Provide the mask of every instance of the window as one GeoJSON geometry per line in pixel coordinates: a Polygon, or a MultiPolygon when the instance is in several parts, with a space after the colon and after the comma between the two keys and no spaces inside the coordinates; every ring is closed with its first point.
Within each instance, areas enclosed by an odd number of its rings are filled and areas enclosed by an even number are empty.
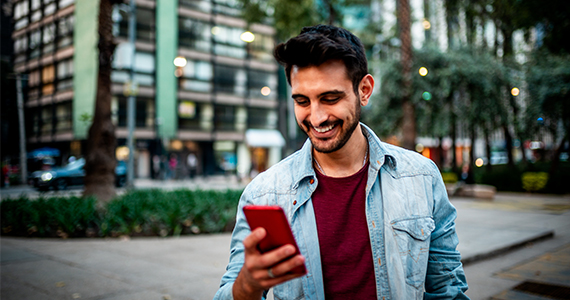
{"type": "Polygon", "coordinates": [[[211,46],[211,26],[206,22],[184,17],[179,17],[179,44],[180,46],[204,52],[210,52],[211,46]]]}
{"type": "Polygon", "coordinates": [[[54,50],[55,29],[55,27],[56,27],[54,23],[52,23],[45,26],[44,25],[43,32],[43,45],[44,43],[43,49],[43,53],[45,54],[52,53],[54,50]]]}
{"type": "Polygon", "coordinates": [[[252,58],[264,61],[273,61],[273,56],[272,56],[274,45],[274,41],[272,36],[263,34],[255,33],[255,37],[254,41],[250,45],[250,53],[252,58]]]}
{"type": "Polygon", "coordinates": [[[72,130],[72,105],[71,101],[69,102],[61,103],[57,104],[56,109],[56,131],[59,132],[72,130]]]}
{"type": "Polygon", "coordinates": [[[59,38],[57,43],[57,47],[60,49],[69,46],[73,44],[73,35],[74,17],[75,16],[71,15],[70,16],[62,18],[58,21],[58,30],[59,38]]]}
{"type": "Polygon", "coordinates": [[[42,30],[39,29],[32,31],[30,35],[29,47],[30,51],[30,58],[35,58],[39,56],[40,55],[40,51],[41,35],[41,31],[42,30]]]}
{"type": "Polygon", "coordinates": [[[188,61],[186,65],[183,69],[183,75],[180,79],[180,85],[181,89],[202,92],[211,92],[211,80],[213,77],[213,72],[211,63],[203,61],[188,61]]]}
{"type": "Polygon", "coordinates": [[[55,76],[55,70],[54,65],[49,65],[42,68],[42,84],[43,82],[42,93],[44,95],[49,95],[54,93],[54,87],[53,83],[55,76]]]}
{"type": "Polygon", "coordinates": [[[240,68],[226,66],[216,65],[214,71],[214,75],[215,89],[220,92],[225,93],[234,94],[240,96],[245,96],[247,75],[245,70],[240,68]]]}
{"type": "Polygon", "coordinates": [[[28,39],[26,35],[23,35],[15,40],[14,43],[14,52],[17,54],[25,52],[28,46],[28,39]]]}
{"type": "Polygon", "coordinates": [[[202,110],[203,104],[196,104],[195,102],[187,101],[180,101],[178,109],[178,125],[180,129],[197,130],[201,129],[200,125],[201,119],[202,110]]]}
{"type": "MultiPolygon", "coordinates": [[[[152,120],[154,115],[153,106],[153,100],[148,98],[135,98],[135,127],[144,128],[152,127],[153,125],[152,120]]],[[[127,105],[128,99],[122,96],[118,98],[118,127],[127,127],[127,105]]]]}
{"type": "Polygon", "coordinates": [[[32,87],[39,85],[40,81],[40,77],[39,70],[35,70],[31,72],[28,77],[28,84],[31,88],[32,87]]]}
{"type": "Polygon", "coordinates": [[[248,122],[248,128],[263,129],[276,129],[277,125],[278,118],[277,113],[275,110],[260,108],[247,108],[248,122]]]}
{"type": "Polygon", "coordinates": [[[179,0],[179,5],[182,7],[186,7],[191,9],[209,13],[211,10],[211,4],[209,0],[179,0]]]}
{"type": "Polygon", "coordinates": [[[277,93],[277,74],[268,72],[253,70],[248,71],[249,85],[249,96],[254,98],[269,99],[276,99],[277,93]]]}
{"type": "Polygon", "coordinates": [[[69,59],[64,61],[60,61],[57,65],[58,90],[59,91],[68,90],[73,88],[73,59],[69,59]]]}
{"type": "Polygon", "coordinates": [[[214,11],[217,13],[233,16],[238,17],[242,16],[241,15],[241,6],[239,0],[214,0],[214,11]]]}
{"type": "Polygon", "coordinates": [[[52,106],[50,105],[51,106],[46,106],[41,109],[41,134],[44,135],[50,135],[52,130],[52,106]]]}
{"type": "Polygon", "coordinates": [[[230,130],[230,131],[235,129],[235,112],[236,108],[233,106],[220,105],[216,105],[215,108],[214,120],[216,130],[230,130]]]}
{"type": "Polygon", "coordinates": [[[240,58],[246,58],[246,42],[242,41],[240,37],[244,30],[240,28],[229,27],[225,26],[216,26],[211,30],[214,34],[214,39],[215,43],[214,48],[214,53],[218,55],[240,58]]]}
{"type": "Polygon", "coordinates": [[[17,30],[26,27],[28,24],[28,19],[27,17],[29,13],[29,2],[27,0],[16,3],[14,6],[14,18],[15,22],[14,29],[17,30]]]}
{"type": "MultiPolygon", "coordinates": [[[[155,42],[155,17],[154,12],[150,10],[137,7],[136,12],[136,17],[137,21],[136,28],[136,36],[137,40],[148,42],[155,42]]],[[[128,17],[127,20],[128,23],[128,17]]]]}
{"type": "Polygon", "coordinates": [[[61,9],[74,3],[76,1],[72,0],[59,0],[59,8],[61,9]]]}

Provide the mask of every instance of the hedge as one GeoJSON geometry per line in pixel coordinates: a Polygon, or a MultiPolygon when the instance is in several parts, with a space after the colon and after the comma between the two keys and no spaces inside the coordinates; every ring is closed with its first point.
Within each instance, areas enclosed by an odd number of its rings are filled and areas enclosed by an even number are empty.
{"type": "Polygon", "coordinates": [[[132,236],[175,236],[187,234],[210,233],[229,231],[233,229],[238,201],[242,191],[238,190],[215,191],[197,190],[183,190],[165,191],[157,189],[133,190],[109,202],[102,210],[96,210],[96,202],[94,198],[69,197],[57,197],[30,199],[24,196],[14,199],[5,199],[0,204],[2,235],[48,237],[112,237],[125,235],[132,236]]]}

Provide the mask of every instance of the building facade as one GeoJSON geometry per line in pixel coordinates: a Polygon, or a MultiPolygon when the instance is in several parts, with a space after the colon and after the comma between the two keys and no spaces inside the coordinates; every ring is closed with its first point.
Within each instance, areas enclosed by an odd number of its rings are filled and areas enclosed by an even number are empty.
{"type": "MultiPolygon", "coordinates": [[[[134,49],[129,42],[129,1],[115,7],[113,14],[113,32],[117,45],[113,60],[112,85],[112,115],[118,141],[117,160],[128,158],[127,97],[135,95],[134,129],[133,134],[135,149],[135,177],[185,177],[193,167],[189,156],[196,157],[195,173],[199,174],[234,173],[244,176],[261,171],[280,160],[284,141],[279,131],[278,65],[272,58],[275,31],[271,26],[262,24],[247,25],[239,16],[240,12],[236,0],[169,0],[165,1],[135,0],[136,27],[134,49]]],[[[21,0],[13,2],[14,71],[27,75],[23,90],[25,103],[27,144],[29,150],[47,146],[59,149],[63,158],[83,155],[95,102],[98,63],[97,34],[99,0],[21,0]]]]}

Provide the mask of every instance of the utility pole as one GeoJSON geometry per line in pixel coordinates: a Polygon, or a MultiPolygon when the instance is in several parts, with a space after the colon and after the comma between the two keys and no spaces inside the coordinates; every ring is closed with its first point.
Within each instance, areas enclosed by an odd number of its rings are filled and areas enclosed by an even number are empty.
{"type": "Polygon", "coordinates": [[[21,74],[16,74],[17,101],[18,112],[20,141],[20,158],[21,180],[22,184],[27,184],[27,160],[26,137],[25,132],[24,111],[23,96],[21,78],[21,74]]]}
{"type": "Polygon", "coordinates": [[[129,7],[129,17],[128,36],[131,53],[130,54],[131,58],[130,63],[130,86],[128,90],[127,109],[127,121],[128,131],[127,144],[129,151],[127,178],[127,187],[131,189],[134,185],[134,150],[133,139],[135,123],[135,103],[136,85],[134,81],[134,74],[135,56],[136,50],[135,46],[136,30],[136,15],[135,0],[130,0],[129,7]]]}

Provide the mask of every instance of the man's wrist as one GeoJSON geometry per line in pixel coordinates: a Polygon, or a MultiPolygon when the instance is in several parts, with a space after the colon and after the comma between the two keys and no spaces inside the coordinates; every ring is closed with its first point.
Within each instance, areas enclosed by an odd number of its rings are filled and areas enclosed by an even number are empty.
{"type": "Polygon", "coordinates": [[[253,287],[247,283],[242,273],[240,272],[233,285],[232,292],[235,300],[246,299],[255,299],[257,300],[262,298],[263,290],[257,290],[253,287]]]}

